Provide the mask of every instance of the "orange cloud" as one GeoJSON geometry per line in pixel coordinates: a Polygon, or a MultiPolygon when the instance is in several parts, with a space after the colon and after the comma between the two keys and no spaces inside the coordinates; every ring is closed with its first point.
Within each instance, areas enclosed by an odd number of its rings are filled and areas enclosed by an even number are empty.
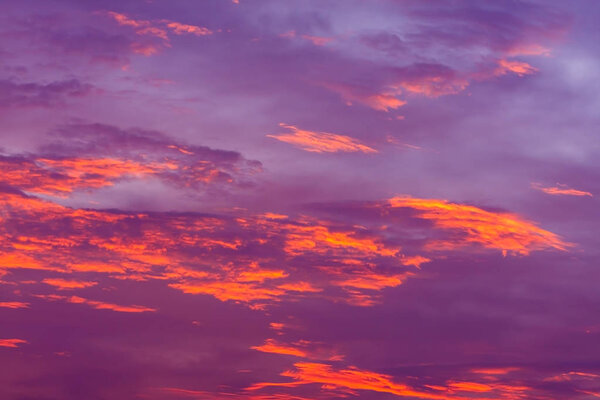
{"type": "MultiPolygon", "coordinates": [[[[209,295],[221,301],[232,301],[258,309],[283,300],[314,296],[358,306],[371,306],[380,301],[382,291],[399,286],[412,275],[404,267],[418,267],[432,259],[421,255],[405,256],[393,236],[389,237],[384,227],[367,228],[308,217],[292,218],[268,213],[235,218],[197,215],[152,214],[73,209],[52,202],[10,193],[1,193],[0,207],[11,211],[0,224],[0,268],[6,276],[14,269],[33,269],[69,274],[68,278],[40,277],[43,282],[61,289],[85,289],[94,284],[87,276],[91,273],[104,274],[113,279],[125,279],[141,281],[160,280],[170,287],[185,293],[209,295]],[[73,229],[57,231],[51,227],[68,220],[73,229]],[[308,275],[295,267],[308,262],[313,266],[308,275]],[[30,230],[14,235],[13,226],[31,226],[30,230]],[[247,252],[248,248],[259,249],[263,256],[256,258],[247,252]],[[132,224],[139,227],[135,236],[129,235],[127,227],[132,224]],[[385,265],[401,269],[381,268],[383,259],[385,265]]],[[[448,230],[449,238],[426,240],[423,251],[453,250],[469,245],[498,249],[506,253],[526,255],[531,251],[552,248],[564,250],[570,246],[557,236],[513,214],[486,211],[475,207],[450,203],[443,200],[397,197],[385,202],[370,203],[366,206],[388,216],[387,224],[394,220],[394,210],[405,208],[415,214],[410,217],[430,220],[434,225],[428,229],[448,230]]],[[[79,300],[93,307],[124,310],[127,306],[109,305],[79,300]]],[[[128,311],[140,311],[146,307],[129,307],[128,311]]]]}
{"type": "Polygon", "coordinates": [[[275,299],[285,294],[285,290],[264,287],[254,284],[247,284],[235,282],[229,282],[213,281],[211,282],[202,281],[198,282],[173,283],[168,286],[180,290],[185,293],[194,294],[209,294],[222,301],[233,300],[248,303],[258,300],[268,300],[275,299]]]}
{"type": "Polygon", "coordinates": [[[188,34],[198,36],[204,36],[214,34],[211,30],[205,27],[193,25],[167,20],[144,20],[132,18],[124,14],[111,11],[104,13],[98,13],[108,16],[122,26],[126,26],[132,28],[137,35],[160,39],[159,45],[153,43],[143,42],[132,42],[131,48],[134,53],[149,56],[158,53],[163,47],[171,47],[169,34],[182,35],[188,34]]]}
{"type": "Polygon", "coordinates": [[[135,28],[136,33],[140,35],[146,35],[155,36],[164,40],[168,40],[168,36],[166,30],[153,25],[150,21],[144,20],[136,20],[129,17],[123,14],[110,11],[106,13],[106,14],[117,22],[119,25],[132,27],[135,28]]]}
{"type": "Polygon", "coordinates": [[[285,324],[283,323],[271,322],[269,325],[271,329],[278,331],[282,331],[285,326],[285,324]]]}
{"type": "Polygon", "coordinates": [[[575,189],[570,188],[566,185],[562,184],[557,184],[557,186],[551,187],[545,187],[537,183],[532,183],[532,187],[545,193],[552,195],[558,195],[581,196],[586,196],[593,197],[592,193],[575,189]]]}
{"type": "Polygon", "coordinates": [[[295,282],[278,285],[277,287],[286,291],[287,292],[308,292],[317,293],[322,291],[324,289],[314,287],[314,286],[307,282],[303,282],[299,281],[300,282],[295,282]]]}
{"type": "MultiPolygon", "coordinates": [[[[239,169],[228,166],[219,167],[216,162],[192,157],[182,157],[179,153],[173,158],[168,155],[159,154],[156,158],[162,161],[156,161],[148,160],[148,156],[144,155],[135,161],[107,157],[93,158],[82,158],[64,157],[53,159],[44,158],[30,159],[22,158],[16,161],[8,157],[4,158],[0,157],[0,167],[4,172],[0,178],[1,182],[18,187],[24,191],[59,196],[64,196],[78,189],[96,189],[111,186],[117,181],[129,179],[143,179],[151,177],[165,181],[169,183],[186,187],[193,187],[197,185],[204,185],[216,182],[233,182],[233,177],[228,173],[246,173],[239,169]]],[[[193,155],[193,153],[176,146],[168,147],[187,156],[193,155]]]]}
{"type": "Polygon", "coordinates": [[[475,392],[488,392],[492,390],[492,387],[489,385],[480,383],[472,382],[452,382],[448,385],[450,390],[458,391],[475,392]]]}
{"type": "Polygon", "coordinates": [[[177,22],[172,21],[164,20],[163,23],[165,23],[168,28],[178,35],[188,34],[192,34],[198,36],[211,35],[213,32],[207,28],[193,25],[184,24],[177,22]]]}
{"type": "Polygon", "coordinates": [[[39,269],[41,270],[45,269],[52,270],[52,268],[45,266],[33,258],[25,254],[4,252],[6,253],[0,255],[0,267],[3,269],[39,269]]]}
{"type": "Polygon", "coordinates": [[[167,20],[154,21],[144,20],[138,20],[131,18],[124,14],[123,14],[110,11],[105,14],[114,19],[119,25],[133,27],[138,35],[148,35],[157,37],[166,41],[169,41],[168,32],[169,30],[178,35],[189,34],[198,36],[211,35],[213,32],[207,28],[194,25],[184,24],[179,22],[167,20]]]}
{"type": "Polygon", "coordinates": [[[600,378],[600,375],[592,373],[577,371],[569,371],[571,372],[564,373],[544,379],[547,381],[569,381],[579,379],[585,379],[583,380],[590,379],[595,380],[600,378]]]}
{"type": "Polygon", "coordinates": [[[352,87],[348,85],[332,83],[321,83],[322,86],[340,95],[343,100],[350,106],[355,102],[359,103],[376,110],[386,112],[397,109],[405,105],[406,101],[399,99],[397,95],[401,94],[396,90],[391,90],[381,93],[374,93],[371,91],[352,87]]]}
{"type": "MultiPolygon", "coordinates": [[[[76,279],[79,273],[103,273],[115,279],[148,280],[165,280],[167,285],[185,293],[210,295],[222,301],[234,301],[258,308],[269,302],[323,292],[328,287],[341,287],[347,291],[340,296],[351,298],[352,304],[358,304],[357,299],[362,296],[360,305],[373,304],[373,291],[396,286],[399,282],[398,274],[381,273],[368,261],[377,257],[386,257],[400,266],[407,264],[398,247],[385,245],[376,235],[370,234],[358,227],[331,227],[327,222],[308,218],[297,221],[269,214],[231,221],[246,239],[230,237],[226,220],[213,217],[189,216],[184,219],[178,216],[117,213],[94,210],[73,209],[31,197],[27,198],[13,194],[0,195],[0,204],[13,210],[12,221],[35,221],[41,233],[56,220],[70,220],[77,230],[66,234],[55,232],[40,237],[0,235],[0,243],[6,250],[0,257],[2,270],[33,268],[70,274],[69,279],[44,278],[43,282],[62,289],[90,287],[94,283],[84,279],[76,279]],[[237,252],[249,245],[274,246],[290,259],[310,255],[320,257],[326,265],[317,268],[313,281],[281,269],[264,267],[254,260],[237,252]],[[139,222],[143,228],[136,237],[130,237],[114,227],[139,222]],[[94,229],[104,230],[108,225],[115,234],[107,237],[94,235],[94,229]],[[361,294],[361,290],[368,290],[370,294],[361,294]],[[87,248],[85,253],[74,249],[87,248]],[[200,252],[204,256],[189,255],[200,252]],[[210,259],[210,267],[204,265],[210,259]]],[[[276,260],[268,259],[264,261],[270,265],[276,260]]]]}
{"type": "Polygon", "coordinates": [[[294,379],[287,382],[262,382],[254,384],[245,390],[250,391],[257,391],[267,387],[286,387],[291,388],[302,385],[321,384],[321,390],[331,390],[342,393],[358,395],[357,390],[387,393],[401,397],[440,400],[459,400],[478,399],[511,400],[529,398],[531,388],[521,385],[506,384],[497,382],[493,379],[485,382],[467,381],[448,381],[441,385],[423,385],[424,390],[415,388],[403,383],[395,382],[391,376],[357,368],[353,366],[343,369],[336,369],[328,364],[303,362],[294,363],[295,369],[286,371],[279,375],[294,379]]]}
{"type": "Polygon", "coordinates": [[[114,311],[119,312],[139,313],[144,312],[152,312],[156,311],[155,309],[137,305],[125,306],[97,301],[91,300],[77,296],[70,296],[70,297],[52,294],[47,295],[36,295],[36,297],[51,301],[64,301],[75,304],[85,304],[97,309],[114,311]]]}
{"type": "Polygon", "coordinates": [[[44,279],[42,282],[52,286],[56,287],[60,290],[71,289],[79,289],[84,288],[91,287],[97,284],[97,282],[83,281],[72,280],[56,279],[44,279]]]}
{"type": "Polygon", "coordinates": [[[522,76],[532,74],[538,71],[538,69],[524,62],[517,61],[511,60],[502,59],[498,61],[498,67],[495,71],[495,75],[503,75],[509,72],[511,72],[519,76],[522,76]]]}
{"type": "Polygon", "coordinates": [[[100,309],[110,310],[120,312],[138,313],[143,312],[152,312],[156,311],[155,309],[142,306],[135,305],[129,306],[123,306],[115,304],[107,303],[96,301],[90,300],[76,296],[72,296],[67,299],[68,302],[78,304],[86,304],[92,306],[93,308],[100,309]]]}
{"type": "Polygon", "coordinates": [[[0,308],[9,308],[13,309],[24,308],[29,308],[29,303],[19,302],[0,302],[0,308]]]}
{"type": "Polygon", "coordinates": [[[290,344],[287,344],[279,342],[274,339],[266,339],[263,345],[250,347],[252,349],[267,353],[279,354],[284,355],[289,355],[302,358],[317,359],[336,361],[344,360],[344,356],[336,353],[335,353],[331,347],[309,341],[303,340],[290,344]]]}
{"type": "Polygon", "coordinates": [[[292,131],[292,133],[285,133],[274,135],[267,135],[265,136],[295,145],[306,151],[313,152],[353,152],[374,153],[378,151],[363,144],[357,140],[347,136],[324,132],[317,132],[302,130],[294,126],[281,123],[280,126],[292,131]]]}
{"type": "Polygon", "coordinates": [[[417,268],[420,268],[421,264],[427,263],[431,261],[431,259],[429,258],[418,255],[412,256],[404,256],[403,254],[401,261],[402,264],[408,266],[413,266],[417,268]]]}
{"type": "Polygon", "coordinates": [[[517,367],[504,367],[502,368],[479,368],[471,370],[471,372],[479,374],[488,375],[504,375],[514,371],[521,369],[517,367]]]}
{"type": "Polygon", "coordinates": [[[394,275],[390,276],[374,274],[361,274],[361,275],[333,283],[343,287],[349,287],[361,289],[380,290],[389,287],[395,287],[402,284],[406,276],[410,276],[412,274],[400,275],[394,275]]]}
{"type": "Polygon", "coordinates": [[[453,240],[441,240],[430,243],[427,247],[434,250],[454,249],[458,247],[470,244],[477,244],[487,248],[500,249],[505,254],[509,253],[521,255],[527,255],[531,251],[552,248],[564,251],[572,245],[563,241],[554,233],[544,230],[514,214],[487,211],[473,206],[451,203],[445,200],[429,199],[422,199],[407,197],[396,197],[389,200],[389,205],[395,208],[404,207],[418,211],[418,217],[432,221],[437,228],[457,230],[462,233],[461,237],[453,240]]]}
{"type": "Polygon", "coordinates": [[[297,255],[309,252],[324,255],[330,254],[342,256],[379,256],[396,257],[400,253],[400,248],[391,246],[387,246],[376,239],[372,237],[358,237],[355,231],[348,231],[334,230],[326,225],[323,221],[306,220],[305,224],[286,225],[287,230],[284,251],[290,255],[297,255]]]}
{"type": "Polygon", "coordinates": [[[112,185],[116,180],[128,177],[140,177],[145,175],[154,174],[176,168],[172,164],[162,163],[152,163],[144,164],[136,162],[105,158],[92,159],[67,158],[63,159],[39,159],[32,163],[24,163],[18,164],[0,161],[0,166],[7,168],[1,179],[8,184],[19,187],[32,192],[47,194],[59,194],[69,193],[78,188],[98,188],[112,185]]]}
{"type": "Polygon", "coordinates": [[[2,347],[17,348],[19,345],[28,343],[26,340],[14,338],[10,338],[12,339],[0,339],[0,347],[2,347]]]}
{"type": "Polygon", "coordinates": [[[304,358],[308,356],[306,352],[297,348],[277,343],[274,339],[267,339],[263,345],[259,346],[254,346],[250,348],[262,352],[280,354],[286,355],[290,355],[304,358]]]}
{"type": "Polygon", "coordinates": [[[347,369],[335,370],[328,364],[299,362],[294,364],[297,370],[289,370],[281,373],[281,376],[292,378],[295,381],[283,383],[272,383],[266,382],[254,384],[247,389],[251,391],[261,389],[265,387],[274,386],[292,387],[307,384],[318,383],[329,389],[334,388],[345,388],[353,390],[365,390],[393,394],[399,396],[411,397],[425,399],[449,399],[449,397],[438,394],[415,390],[406,385],[394,382],[390,376],[352,367],[347,369]]]}

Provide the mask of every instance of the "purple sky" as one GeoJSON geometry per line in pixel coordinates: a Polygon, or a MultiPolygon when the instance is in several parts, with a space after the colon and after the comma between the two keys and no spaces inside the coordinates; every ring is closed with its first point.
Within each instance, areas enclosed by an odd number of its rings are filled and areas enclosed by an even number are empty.
{"type": "Polygon", "coordinates": [[[600,3],[593,0],[562,1],[272,0],[84,0],[9,0],[0,3],[0,361],[0,398],[9,400],[142,399],[274,400],[381,399],[592,399],[600,397],[599,237],[600,145],[597,135],[600,118],[600,3]]]}

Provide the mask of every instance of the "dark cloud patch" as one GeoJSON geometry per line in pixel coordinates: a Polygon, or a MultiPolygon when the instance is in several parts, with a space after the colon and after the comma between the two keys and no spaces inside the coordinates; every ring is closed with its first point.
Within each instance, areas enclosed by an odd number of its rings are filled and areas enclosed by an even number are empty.
{"type": "Polygon", "coordinates": [[[63,104],[70,98],[75,98],[89,95],[93,91],[93,86],[89,84],[83,83],[76,79],[57,81],[45,84],[37,83],[20,83],[10,80],[0,80],[0,107],[55,107],[63,104]]]}

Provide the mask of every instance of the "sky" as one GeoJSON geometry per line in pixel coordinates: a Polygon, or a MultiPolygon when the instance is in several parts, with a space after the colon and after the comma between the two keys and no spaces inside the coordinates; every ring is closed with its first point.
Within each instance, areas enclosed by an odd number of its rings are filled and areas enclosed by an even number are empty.
{"type": "Polygon", "coordinates": [[[600,397],[600,269],[600,140],[600,2],[593,0],[560,1],[398,0],[9,0],[0,3],[0,398],[10,400],[198,399],[225,400],[433,399],[438,400],[596,399],[600,397]]]}

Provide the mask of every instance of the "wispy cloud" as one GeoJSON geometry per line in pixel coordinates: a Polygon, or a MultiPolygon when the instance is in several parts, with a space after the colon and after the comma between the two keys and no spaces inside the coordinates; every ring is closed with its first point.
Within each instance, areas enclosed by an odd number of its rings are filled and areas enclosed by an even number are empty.
{"type": "Polygon", "coordinates": [[[291,131],[291,133],[283,133],[267,136],[284,142],[292,144],[304,150],[311,152],[352,152],[375,153],[378,151],[363,144],[358,140],[348,136],[325,132],[320,132],[304,130],[300,129],[295,126],[281,123],[281,126],[291,131]]]}
{"type": "Polygon", "coordinates": [[[54,279],[48,278],[43,280],[43,283],[53,286],[59,289],[59,290],[80,289],[91,287],[97,285],[97,282],[90,281],[68,280],[57,278],[54,279]]]}
{"type": "Polygon", "coordinates": [[[131,47],[134,52],[147,56],[153,55],[159,52],[162,47],[170,47],[171,43],[169,34],[182,35],[190,35],[201,36],[212,35],[213,31],[205,27],[168,20],[152,20],[136,19],[124,14],[111,11],[97,13],[107,16],[115,21],[120,25],[132,28],[137,35],[157,38],[161,41],[160,44],[145,42],[132,42],[131,47]]]}
{"type": "Polygon", "coordinates": [[[532,188],[539,190],[547,194],[554,195],[582,196],[586,196],[593,197],[593,194],[589,192],[575,189],[571,188],[567,185],[563,184],[557,184],[557,186],[544,186],[538,183],[531,183],[532,188]]]}
{"type": "Polygon", "coordinates": [[[501,249],[504,254],[510,253],[521,255],[526,255],[535,250],[550,248],[566,251],[571,245],[561,239],[558,235],[540,228],[531,222],[524,219],[517,215],[509,213],[487,211],[477,207],[452,203],[445,200],[427,199],[420,199],[408,197],[396,197],[389,200],[389,204],[396,209],[405,207],[417,211],[417,216],[431,221],[439,228],[455,230],[462,234],[453,239],[435,241],[427,245],[431,249],[451,249],[469,244],[477,244],[487,248],[501,249]]]}
{"type": "Polygon", "coordinates": [[[29,303],[19,302],[0,302],[0,308],[10,308],[14,309],[23,308],[27,308],[29,307],[29,303]]]}
{"type": "Polygon", "coordinates": [[[109,310],[118,312],[133,313],[153,312],[157,309],[136,305],[130,305],[126,306],[83,298],[78,296],[65,296],[53,294],[48,295],[35,295],[39,298],[51,301],[63,301],[75,304],[84,304],[100,310],[109,310]]]}
{"type": "Polygon", "coordinates": [[[19,347],[20,345],[28,343],[26,340],[22,339],[14,338],[10,338],[12,339],[0,339],[0,347],[4,347],[15,348],[19,347]]]}

